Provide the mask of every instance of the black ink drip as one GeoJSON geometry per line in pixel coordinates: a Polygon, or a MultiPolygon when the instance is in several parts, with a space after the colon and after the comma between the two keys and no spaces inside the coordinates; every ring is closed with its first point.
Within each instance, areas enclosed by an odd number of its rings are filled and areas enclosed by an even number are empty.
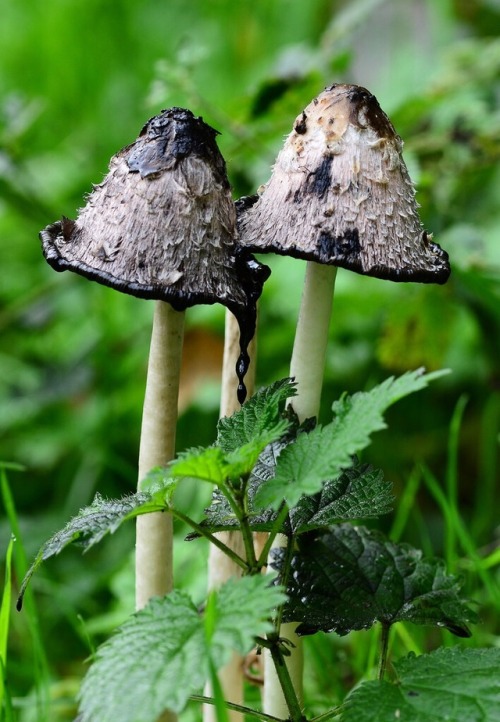
{"type": "Polygon", "coordinates": [[[248,346],[255,334],[257,318],[257,301],[262,291],[263,284],[269,277],[271,272],[269,267],[257,262],[245,249],[237,248],[235,253],[236,267],[240,282],[246,293],[249,302],[243,307],[241,305],[228,307],[236,318],[240,329],[240,353],[236,365],[236,374],[238,379],[237,396],[239,403],[243,404],[247,395],[247,390],[244,382],[244,378],[248,370],[250,362],[250,357],[248,353],[248,346]]]}
{"type": "Polygon", "coordinates": [[[248,370],[250,362],[250,357],[247,351],[242,349],[236,365],[236,372],[239,382],[237,388],[237,396],[238,400],[241,405],[243,404],[245,400],[247,395],[247,391],[246,387],[244,383],[244,378],[248,370]]]}

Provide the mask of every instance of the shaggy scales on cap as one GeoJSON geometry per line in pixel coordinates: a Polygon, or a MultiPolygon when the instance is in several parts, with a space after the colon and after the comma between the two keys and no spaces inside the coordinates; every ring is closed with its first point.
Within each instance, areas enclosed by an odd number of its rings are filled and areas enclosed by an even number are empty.
{"type": "Polygon", "coordinates": [[[397,281],[417,281],[427,283],[445,283],[450,273],[448,256],[422,227],[418,214],[414,188],[402,156],[402,141],[374,96],[366,89],[356,85],[334,84],[312,101],[298,117],[276,161],[271,178],[258,196],[240,201],[238,218],[241,242],[255,252],[272,252],[341,267],[366,275],[397,281]]]}
{"type": "Polygon", "coordinates": [[[188,110],[171,108],[150,119],[135,142],[121,150],[111,159],[109,171],[103,182],[94,187],[76,221],[65,218],[46,227],[40,235],[46,260],[58,271],[70,270],[123,292],[142,298],[168,301],[178,312],[198,303],[212,304],[218,302],[228,307],[237,318],[241,329],[241,345],[244,352],[255,331],[256,303],[270,271],[237,246],[236,218],[224,161],[215,141],[217,132],[188,110]]]}

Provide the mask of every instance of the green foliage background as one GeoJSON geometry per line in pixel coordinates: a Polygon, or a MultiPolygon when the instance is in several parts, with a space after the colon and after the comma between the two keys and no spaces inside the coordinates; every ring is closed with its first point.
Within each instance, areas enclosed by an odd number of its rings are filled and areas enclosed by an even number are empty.
{"type": "MultiPolygon", "coordinates": [[[[450,255],[453,273],[446,287],[394,284],[339,271],[327,360],[324,409],[344,390],[366,389],[390,374],[423,365],[430,370],[448,366],[453,373],[388,413],[390,430],[378,436],[368,458],[397,483],[399,513],[383,522],[406,540],[446,557],[452,572],[466,571],[470,594],[481,604],[482,623],[471,643],[490,644],[499,632],[490,590],[498,580],[498,436],[500,412],[500,9],[499,0],[307,0],[169,0],[100,0],[3,0],[0,39],[0,460],[24,465],[24,472],[8,472],[28,556],[33,556],[40,544],[95,495],[117,496],[135,489],[138,440],[153,305],[125,296],[69,273],[58,276],[44,263],[37,238],[40,229],[64,214],[73,218],[91,184],[104,177],[109,156],[135,138],[146,119],[169,105],[188,107],[218,129],[235,197],[252,192],[267,179],[275,156],[299,111],[326,85],[340,81],[364,84],[376,95],[405,141],[405,158],[417,186],[423,221],[450,255]],[[449,452],[449,424],[463,412],[457,456],[449,452]]],[[[51,563],[33,582],[55,704],[52,719],[71,719],[73,694],[90,648],[131,610],[133,531],[130,527],[82,559],[72,552],[51,563]]],[[[273,272],[262,299],[258,363],[258,385],[287,376],[304,264],[293,259],[267,258],[273,272]]],[[[358,642],[322,640],[310,649],[311,705],[332,692],[332,677],[340,696],[369,666],[358,642]]],[[[213,441],[218,408],[218,381],[213,375],[199,380],[179,423],[178,449],[213,441]]],[[[36,678],[32,637],[25,616],[12,618],[8,674],[12,694],[27,703],[22,719],[30,720],[29,698],[36,678]]],[[[224,309],[200,306],[187,314],[191,335],[204,326],[216,346],[222,342],[224,309]]],[[[204,590],[203,565],[195,548],[180,544],[178,583],[204,590]]],[[[203,509],[207,492],[192,485],[183,492],[186,507],[203,509]]],[[[404,650],[430,648],[438,638],[402,637],[395,640],[404,650]]],[[[4,516],[0,521],[1,553],[4,557],[11,529],[4,516]]]]}

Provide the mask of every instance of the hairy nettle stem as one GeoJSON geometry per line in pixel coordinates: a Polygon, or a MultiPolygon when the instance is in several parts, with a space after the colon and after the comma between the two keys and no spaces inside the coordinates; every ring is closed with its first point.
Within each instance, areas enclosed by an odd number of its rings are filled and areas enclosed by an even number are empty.
{"type": "Polygon", "coordinates": [[[389,639],[390,635],[391,625],[382,623],[382,628],[380,646],[380,656],[378,672],[378,680],[383,681],[385,675],[387,664],[388,653],[389,649],[389,639]]]}
{"type": "MultiPolygon", "coordinates": [[[[290,668],[280,646],[280,642],[278,641],[267,650],[273,663],[273,669],[279,682],[282,691],[286,707],[286,711],[282,716],[283,719],[289,719],[293,722],[300,722],[305,719],[302,713],[301,704],[303,703],[297,693],[297,680],[295,676],[290,673],[290,668]]],[[[289,625],[283,625],[283,629],[289,625]]]]}

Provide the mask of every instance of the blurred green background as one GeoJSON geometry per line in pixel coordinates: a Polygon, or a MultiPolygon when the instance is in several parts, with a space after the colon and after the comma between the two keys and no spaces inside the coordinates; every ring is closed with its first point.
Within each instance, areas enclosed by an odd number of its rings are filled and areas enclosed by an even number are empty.
{"type": "MultiPolygon", "coordinates": [[[[396,515],[380,521],[381,527],[433,554],[445,555],[452,572],[466,573],[466,590],[478,603],[482,620],[470,644],[499,644],[498,542],[499,532],[498,443],[500,405],[500,0],[169,0],[49,0],[3,0],[0,33],[0,461],[24,467],[5,469],[21,528],[15,552],[14,582],[17,589],[23,565],[21,540],[29,560],[42,542],[97,492],[116,497],[135,488],[139,429],[153,304],[123,295],[70,273],[55,274],[43,260],[37,235],[41,228],[64,215],[74,218],[86,192],[105,175],[109,157],[136,137],[144,122],[164,107],[186,106],[218,129],[235,197],[252,192],[269,177],[272,163],[297,114],[325,86],[338,81],[362,84],[375,94],[405,142],[405,159],[417,187],[423,222],[450,255],[453,273],[446,287],[389,283],[339,270],[326,369],[323,416],[340,392],[367,388],[391,374],[421,366],[451,369],[451,374],[389,412],[390,430],[378,435],[366,456],[396,483],[396,515]]],[[[21,721],[74,719],[74,696],[90,650],[132,610],[132,524],[82,559],[74,550],[51,562],[34,578],[25,613],[12,613],[7,670],[15,714],[21,721]]],[[[189,311],[177,448],[213,442],[217,417],[224,309],[201,306],[189,311]]],[[[273,272],[262,296],[257,378],[259,386],[287,375],[305,264],[297,260],[265,257],[273,272]]],[[[371,671],[367,632],[340,641],[321,636],[309,643],[308,706],[319,710],[341,698],[359,676],[371,671]]],[[[182,543],[183,529],[178,529],[178,583],[201,597],[204,587],[202,548],[182,543]]],[[[394,653],[427,649],[449,637],[402,630],[394,638],[394,653]]],[[[193,514],[207,502],[207,490],[186,486],[181,501],[193,514]]],[[[4,512],[0,520],[0,555],[4,558],[11,529],[4,512]]]]}

